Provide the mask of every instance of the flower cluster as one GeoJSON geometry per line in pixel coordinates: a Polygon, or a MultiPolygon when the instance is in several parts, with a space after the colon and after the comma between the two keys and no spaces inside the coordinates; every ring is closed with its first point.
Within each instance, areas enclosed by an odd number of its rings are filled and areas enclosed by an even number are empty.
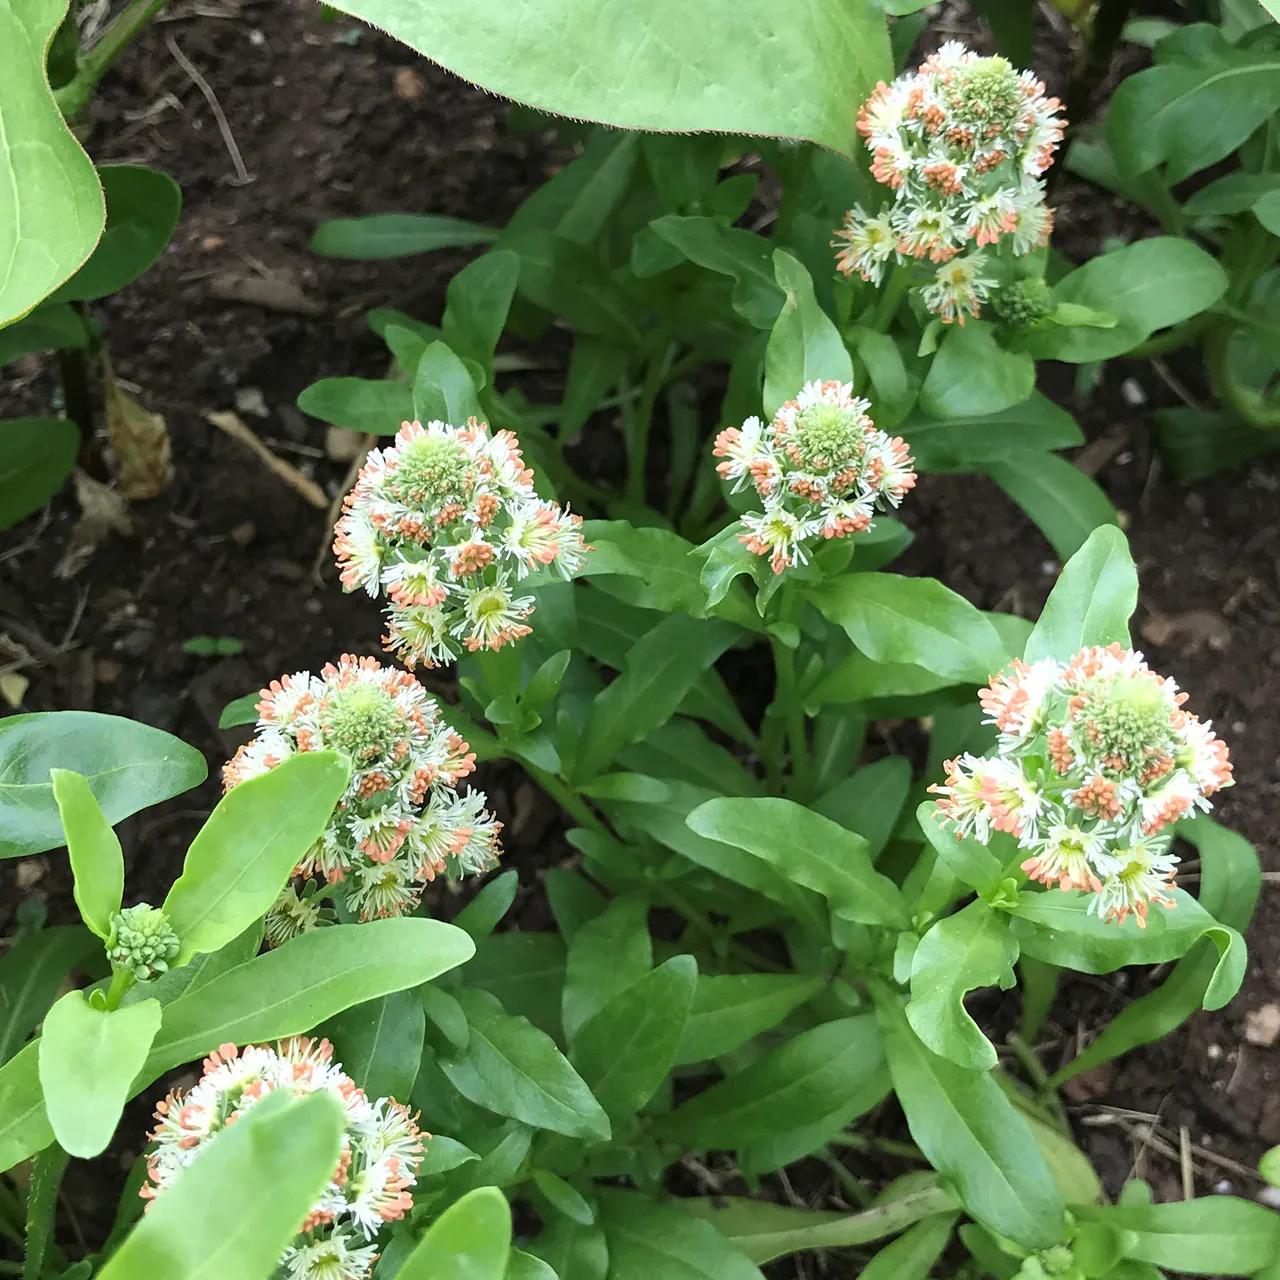
{"type": "Polygon", "coordinates": [[[1178,859],[1172,855],[1170,825],[1194,809],[1209,810],[1208,797],[1233,781],[1227,748],[1207,724],[1182,709],[1187,697],[1171,680],[1148,669],[1142,654],[1115,644],[1086,648],[1065,664],[1048,658],[1029,664],[1018,661],[979,695],[988,720],[1000,730],[997,754],[990,759],[965,755],[947,763],[945,785],[933,786],[941,816],[961,833],[987,842],[994,831],[1009,832],[1029,854],[1021,867],[1032,879],[1094,894],[1089,909],[1105,920],[1123,921],[1131,912],[1144,927],[1151,901],[1172,908],[1171,889],[1178,859]]]}
{"type": "Polygon", "coordinates": [[[113,967],[130,970],[138,982],[147,981],[167,971],[180,949],[180,940],[173,931],[163,910],[142,903],[111,915],[109,934],[105,944],[107,956],[113,967]]]}
{"type": "Polygon", "coordinates": [[[503,430],[490,436],[487,425],[472,418],[462,428],[436,421],[403,423],[392,447],[371,451],[336,527],[334,547],[344,588],[389,598],[387,646],[411,668],[420,662],[428,667],[452,661],[464,650],[497,649],[527,634],[534,598],[519,594],[518,584],[535,570],[546,569],[568,580],[581,569],[587,549],[580,533],[581,519],[538,497],[513,433],[503,430]]]}
{"type": "Polygon", "coordinates": [[[278,1274],[288,1280],[366,1280],[377,1257],[376,1235],[385,1224],[403,1218],[412,1205],[411,1189],[422,1158],[424,1137],[405,1107],[386,1097],[371,1102],[333,1060],[330,1042],[293,1037],[275,1047],[222,1045],[203,1061],[203,1078],[188,1092],[174,1091],[156,1105],[153,1145],[147,1156],[149,1176],[140,1193],[148,1201],[162,1194],[182,1170],[198,1160],[213,1138],[267,1095],[281,1088],[296,1098],[323,1090],[331,1093],[343,1106],[345,1122],[339,1160],[329,1181],[300,1227],[298,1236],[280,1257],[278,1274]]]}
{"type": "Polygon", "coordinates": [[[1040,177],[1049,167],[1064,130],[1057,99],[1045,98],[1045,86],[1030,72],[1017,73],[1003,57],[980,58],[956,42],[948,42],[914,73],[878,87],[858,114],[858,128],[873,156],[872,175],[895,192],[893,202],[872,215],[855,205],[839,232],[837,263],[841,270],[879,285],[889,263],[927,258],[938,265],[934,280],[920,292],[925,305],[947,323],[975,316],[996,282],[985,274],[984,247],[1006,242],[1017,257],[1046,244],[1053,223],[1040,177]],[[956,256],[972,246],[974,251],[962,259],[956,256]]]}
{"type": "MultiPolygon", "coordinates": [[[[418,903],[422,884],[444,870],[453,875],[481,872],[497,864],[499,824],[484,810],[485,794],[474,790],[461,795],[455,787],[475,766],[467,744],[442,721],[437,704],[409,673],[383,667],[374,659],[344,655],[337,666],[328,664],[318,677],[302,671],[272,683],[258,704],[258,733],[223,768],[226,789],[267,771],[295,752],[330,749],[344,753],[354,764],[350,784],[323,835],[294,873],[301,876],[321,875],[331,884],[343,882],[347,905],[364,920],[406,914],[418,903]]],[[[304,903],[288,900],[273,907],[273,942],[314,926],[317,913],[304,903]]]]}
{"type": "Polygon", "coordinates": [[[723,459],[716,469],[736,490],[751,482],[763,500],[764,512],[743,515],[741,540],[752,552],[769,558],[774,574],[807,561],[807,546],[816,538],[842,537],[869,529],[878,501],[896,506],[916,481],[906,443],[876,428],[866,413],[868,402],[853,395],[851,384],[813,381],[805,385],[796,399],[783,405],[768,428],[755,416],[738,428],[724,429],[716,438],[713,455],[723,459]]]}

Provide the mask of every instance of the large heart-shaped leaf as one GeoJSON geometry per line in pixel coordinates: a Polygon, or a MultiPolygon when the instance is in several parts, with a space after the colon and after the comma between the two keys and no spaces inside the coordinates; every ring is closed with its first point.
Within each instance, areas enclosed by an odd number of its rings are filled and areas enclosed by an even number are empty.
{"type": "Polygon", "coordinates": [[[866,0],[812,0],[800,5],[780,5],[771,0],[648,0],[642,5],[595,0],[345,0],[336,7],[379,27],[459,75],[487,89],[550,112],[632,128],[671,132],[720,132],[810,139],[849,155],[855,144],[853,113],[880,80],[893,78],[883,10],[866,0]]]}
{"type": "Polygon", "coordinates": [[[101,234],[105,220],[105,202],[91,162],[65,122],[46,79],[45,50],[68,9],[68,0],[0,0],[0,49],[5,50],[3,74],[0,78],[0,295],[0,326],[22,316],[77,270],[88,257],[101,234]]]}

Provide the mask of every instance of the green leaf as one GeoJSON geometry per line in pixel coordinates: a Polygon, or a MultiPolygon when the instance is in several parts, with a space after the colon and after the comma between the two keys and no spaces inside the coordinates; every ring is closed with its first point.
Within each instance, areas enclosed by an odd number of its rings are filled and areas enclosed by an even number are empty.
{"type": "Polygon", "coordinates": [[[414,418],[413,396],[410,388],[399,382],[348,377],[323,378],[307,387],[298,395],[296,403],[301,411],[319,419],[347,429],[378,435],[395,435],[402,423],[414,418]]]}
{"type": "Polygon", "coordinates": [[[511,1240],[511,1213],[505,1196],[495,1187],[483,1187],[472,1191],[448,1207],[429,1229],[418,1246],[397,1272],[397,1280],[505,1280],[511,1240]]]}
{"type": "Polygon", "coordinates": [[[896,825],[911,785],[911,767],[906,757],[890,756],[861,767],[823,794],[812,806],[817,813],[862,836],[867,842],[869,856],[874,859],[883,851],[896,825]]]}
{"type": "Polygon", "coordinates": [[[1138,585],[1136,572],[1126,538],[1116,527],[1104,526],[1096,529],[1066,564],[1049,597],[1023,652],[1028,664],[1049,656],[1065,663],[1087,645],[1130,644],[1129,619],[1136,608],[1138,585]]]}
{"type": "MultiPolygon", "coordinates": [[[[55,1143],[42,1151],[32,1163],[29,1189],[27,1197],[25,1254],[22,1272],[23,1280],[38,1280],[43,1273],[45,1257],[53,1237],[57,1204],[64,1174],[70,1159],[69,1154],[55,1143]]],[[[92,1264],[83,1259],[81,1277],[72,1277],[72,1269],[63,1272],[60,1280],[87,1280],[92,1273],[92,1264]]]]}
{"type": "MultiPolygon", "coordinates": [[[[1167,1036],[1202,1006],[1219,962],[1218,950],[1207,941],[1198,944],[1178,962],[1165,982],[1127,1005],[1090,1043],[1087,1048],[1054,1075],[1055,1085],[1139,1046],[1167,1036]]],[[[1261,871],[1257,852],[1249,842],[1203,815],[1177,824],[1178,835],[1194,844],[1201,854],[1202,874],[1199,899],[1201,906],[1224,925],[1242,932],[1246,931],[1258,900],[1261,884],[1261,871]]]]}
{"type": "Polygon", "coordinates": [[[911,968],[911,998],[906,1007],[906,1017],[923,1044],[936,1053],[974,1071],[986,1071],[998,1065],[995,1049],[964,1007],[964,996],[970,991],[998,983],[1005,990],[1014,984],[1013,965],[1018,955],[1018,946],[1010,933],[1007,919],[979,899],[955,914],[941,919],[930,928],[916,948],[911,968]]]}
{"type": "MultiPolygon", "coordinates": [[[[784,294],[776,280],[768,241],[742,229],[725,226],[714,218],[668,215],[650,222],[649,232],[688,260],[712,272],[731,277],[735,282],[732,297],[732,308],[757,329],[771,329],[785,300],[784,294]]],[[[633,253],[633,271],[641,277],[651,273],[640,269],[633,253]]]]}
{"type": "Polygon", "coordinates": [[[27,1036],[42,1019],[56,998],[70,971],[101,953],[101,944],[89,931],[79,926],[57,926],[34,932],[19,932],[0,960],[0,1065],[8,1061],[18,1050],[27,1036]]]}
{"type": "Polygon", "coordinates": [[[565,1036],[572,1043],[580,1029],[614,997],[646,975],[653,967],[652,944],[647,922],[649,903],[645,897],[630,895],[615,899],[597,916],[583,924],[570,940],[562,1001],[562,1018],[565,1036]]]}
{"type": "MultiPolygon", "coordinates": [[[[443,988],[427,984],[419,990],[421,1012],[455,1049],[464,1050],[468,1045],[470,1033],[465,1014],[457,1000],[443,988]]],[[[418,1058],[422,1054],[419,1048],[418,1058]]]]}
{"type": "Polygon", "coordinates": [[[806,696],[806,702],[812,706],[855,703],[870,700],[915,698],[951,687],[960,682],[950,677],[941,676],[912,663],[876,662],[860,652],[855,651],[833,665],[806,696]]]}
{"type": "Polygon", "coordinates": [[[730,1053],[754,1037],[777,1026],[793,1011],[815,996],[824,986],[823,978],[797,974],[728,974],[724,975],[699,975],[689,1012],[674,1058],[674,1065],[681,1066],[707,1061],[730,1053]]]}
{"type": "Polygon", "coordinates": [[[202,1057],[220,1043],[274,1040],[306,1032],[352,1006],[373,1001],[386,994],[412,989],[467,961],[474,952],[474,945],[464,932],[442,922],[409,917],[327,927],[300,936],[222,974],[170,1004],[144,1073],[149,1080],[180,1064],[202,1057]]]}
{"type": "Polygon", "coordinates": [[[917,409],[895,429],[907,440],[919,470],[930,472],[969,471],[984,463],[998,461],[1011,450],[1055,450],[1084,444],[1084,436],[1072,416],[1039,392],[1033,392],[1026,400],[996,414],[961,417],[949,412],[945,418],[932,418],[917,409]]]}
{"type": "Polygon", "coordinates": [[[1260,199],[1280,190],[1280,173],[1252,173],[1241,171],[1231,173],[1208,184],[1191,195],[1183,205],[1183,212],[1190,217],[1218,217],[1243,213],[1253,208],[1260,199]]]}
{"type": "Polygon", "coordinates": [[[1013,915],[1032,924],[1032,930],[1016,930],[1024,953],[1059,966],[1096,974],[1108,973],[1131,964],[1155,964],[1182,958],[1201,937],[1207,937],[1218,950],[1219,960],[1204,997],[1204,1008],[1220,1009],[1236,994],[1243,979],[1246,963],[1245,944],[1237,931],[1215,921],[1191,896],[1176,888],[1169,893],[1177,905],[1173,909],[1153,908],[1143,929],[1137,916],[1109,924],[1088,910],[1094,896],[1077,891],[1023,892],[1013,915]]]}
{"type": "Polygon", "coordinates": [[[520,274],[520,258],[509,250],[496,249],[486,253],[451,278],[447,291],[447,304],[442,319],[443,339],[457,355],[476,361],[486,370],[491,370],[494,351],[504,328],[520,274]]]}
{"type": "Polygon", "coordinates": [[[731,624],[717,620],[701,620],[673,613],[635,643],[627,654],[621,673],[593,702],[578,751],[583,778],[602,772],[622,749],[647,737],[669,719],[695,684],[739,634],[731,624]]]}
{"type": "Polygon", "coordinates": [[[885,573],[852,573],[830,579],[806,594],[829,621],[842,628],[860,651],[876,662],[910,663],[959,682],[982,684],[1008,660],[1000,637],[986,617],[966,600],[933,579],[904,577],[885,573]]]}
{"type": "Polygon", "coordinates": [[[269,909],[292,871],[324,831],[335,806],[345,792],[350,776],[350,764],[335,752],[297,753],[267,773],[238,785],[224,796],[187,850],[182,873],[170,889],[162,906],[181,945],[174,967],[181,966],[197,953],[216,951],[269,909]]]}
{"type": "Polygon", "coordinates": [[[1163,163],[1166,182],[1171,186],[1229,156],[1280,107],[1280,59],[1274,51],[1233,48],[1220,41],[1218,47],[1197,57],[1173,59],[1123,79],[1109,103],[1106,124],[1108,141],[1122,170],[1136,176],[1163,163]]]}
{"type": "Polygon", "coordinates": [[[0,326],[25,314],[77,270],[89,256],[103,229],[105,217],[104,199],[93,166],[69,128],[55,102],[46,75],[46,50],[68,10],[66,0],[0,0],[0,48],[6,49],[5,76],[0,91],[0,113],[6,122],[0,143],[0,271],[0,326]]]}
{"type": "Polygon", "coordinates": [[[478,987],[496,996],[507,1011],[525,1017],[549,1035],[559,1036],[561,1028],[561,995],[566,973],[566,954],[564,940],[555,933],[511,931],[490,936],[477,945],[475,958],[468,963],[463,975],[468,985],[478,987]]]}
{"type": "Polygon", "coordinates": [[[740,848],[769,863],[794,882],[824,895],[837,915],[845,919],[900,928],[909,926],[909,917],[898,886],[873,868],[866,840],[829,819],[791,801],[778,798],[725,798],[712,799],[691,812],[686,822],[696,834],[740,848]]]}
{"type": "Polygon", "coordinates": [[[1125,1253],[1129,1258],[1190,1275],[1250,1275],[1274,1262],[1280,1254],[1280,1216],[1266,1207],[1231,1196],[1215,1195],[1188,1201],[1159,1204],[1112,1206],[1072,1206],[1072,1212],[1082,1221],[1110,1226],[1136,1235],[1127,1237],[1125,1253]]]}
{"type": "Polygon", "coordinates": [[[386,213],[348,219],[334,219],[322,223],[313,234],[310,247],[313,252],[326,257],[361,260],[393,258],[416,255],[442,249],[490,243],[497,239],[499,233],[496,229],[449,217],[401,213],[386,213]]]}
{"type": "Polygon", "coordinates": [[[96,170],[105,195],[106,217],[104,233],[87,262],[51,296],[53,302],[99,299],[114,293],[143,274],[159,257],[175,231],[181,209],[181,189],[167,174],[139,165],[104,165],[96,170]]]}
{"type": "Polygon", "coordinates": [[[335,1046],[335,1058],[371,1099],[389,1097],[405,1103],[409,1100],[418,1071],[425,1034],[425,1019],[422,1000],[414,989],[389,993],[345,1010],[326,1027],[326,1034],[335,1046]]]}
{"type": "Polygon", "coordinates": [[[242,1119],[219,1134],[209,1148],[155,1203],[99,1274],[99,1280],[130,1280],[162,1276],[167,1280],[266,1280],[276,1272],[277,1259],[333,1174],[337,1162],[343,1122],[342,1108],[329,1092],[321,1091],[288,1103],[281,1092],[250,1109],[242,1119]]]}
{"type": "Polygon", "coordinates": [[[785,249],[773,251],[773,274],[784,295],[784,304],[773,325],[766,351],[763,402],[766,415],[773,416],[783,403],[795,397],[804,384],[814,381],[836,380],[845,383],[853,381],[852,363],[838,329],[816,301],[812,279],[807,269],[785,249]]]}
{"type": "MultiPolygon", "coordinates": [[[[679,1201],[682,1210],[710,1222],[751,1261],[761,1264],[800,1250],[854,1247],[885,1237],[918,1222],[937,1223],[939,1214],[946,1228],[938,1245],[939,1253],[946,1240],[954,1215],[945,1211],[954,1208],[954,1199],[942,1188],[927,1187],[894,1199],[884,1200],[860,1213],[848,1214],[826,1211],[813,1211],[767,1201],[738,1197],[686,1198],[679,1201]]],[[[912,1272],[883,1272],[883,1280],[909,1280],[912,1272]]],[[[877,1274],[865,1269],[858,1276],[877,1274]]]]}
{"type": "Polygon", "coordinates": [[[1000,413],[1026,401],[1035,389],[1035,365],[1030,355],[1006,350],[997,343],[993,327],[983,321],[971,319],[963,325],[951,326],[932,361],[920,391],[919,406],[923,412],[939,419],[972,417],[1000,413]]]}
{"type": "Polygon", "coordinates": [[[483,419],[484,415],[476,396],[476,386],[469,371],[462,361],[444,342],[434,342],[427,347],[418,363],[413,390],[414,417],[424,422],[436,420],[462,427],[472,416],[483,419]]]}
{"type": "Polygon", "coordinates": [[[1147,238],[1094,258],[1059,281],[1052,292],[1051,305],[1070,303],[1110,312],[1118,321],[1113,329],[1053,326],[1030,331],[1026,349],[1036,358],[1081,363],[1100,361],[1129,352],[1155,331],[1172,326],[1211,307],[1227,291],[1227,273],[1210,254],[1188,239],[1163,236],[1147,238]]]}
{"type": "Polygon", "coordinates": [[[607,1139],[610,1132],[608,1118],[586,1085],[548,1036],[524,1018],[507,1014],[495,997],[481,990],[463,989],[457,993],[472,1029],[467,1049],[441,1061],[441,1067],[454,1086],[466,1099],[498,1114],[571,1137],[607,1139]]]}
{"type": "Polygon", "coordinates": [[[717,132],[808,139],[849,155],[855,150],[849,104],[864,101],[879,80],[893,78],[884,19],[878,7],[823,0],[784,12],[762,0],[741,0],[729,10],[720,5],[689,7],[662,0],[635,11],[601,13],[587,0],[561,0],[553,6],[523,3],[518,7],[447,0],[344,0],[337,8],[374,24],[455,73],[492,92],[548,112],[635,129],[684,133],[717,132]]]}
{"type": "Polygon", "coordinates": [[[595,1209],[575,1187],[556,1175],[544,1170],[535,1170],[531,1177],[538,1191],[557,1211],[580,1225],[589,1226],[596,1221],[595,1209]]]}
{"type": "Polygon", "coordinates": [[[972,837],[958,838],[953,830],[940,822],[936,803],[927,800],[917,807],[916,816],[924,835],[948,870],[959,880],[983,894],[990,893],[1003,879],[1003,864],[984,844],[972,837]]]}
{"type": "Polygon", "coordinates": [[[654,1130],[659,1136],[692,1148],[732,1150],[770,1140],[800,1126],[823,1119],[838,1109],[850,1109],[860,1115],[878,1103],[889,1089],[882,1047],[874,1019],[864,1015],[824,1023],[792,1038],[736,1074],[726,1078],[654,1123],[654,1130]]]}
{"type": "Polygon", "coordinates": [[[913,1137],[935,1169],[951,1180],[966,1211],[984,1226],[1032,1250],[1049,1248],[1062,1241],[1064,1204],[1029,1128],[989,1074],[966,1070],[931,1052],[912,1030],[895,994],[878,988],[875,992],[878,1021],[893,1083],[913,1137]]]}
{"type": "Polygon", "coordinates": [[[603,1230],[599,1225],[584,1227],[558,1214],[546,1225],[541,1233],[528,1247],[533,1254],[550,1264],[559,1280],[605,1280],[609,1265],[608,1250],[603,1230]]]}
{"type": "Polygon", "coordinates": [[[764,1280],[759,1269],[709,1223],[697,1219],[671,1204],[659,1204],[635,1192],[601,1187],[600,1194],[601,1216],[608,1248],[609,1280],[714,1280],[764,1280]]]}
{"type": "Polygon", "coordinates": [[[630,1118],[646,1105],[667,1078],[688,1017],[698,975],[696,961],[689,955],[675,956],[616,995],[582,1027],[573,1045],[572,1060],[613,1125],[630,1118]]]}
{"type": "Polygon", "coordinates": [[[74,879],[74,895],[81,917],[92,932],[105,941],[111,932],[111,916],[121,909],[124,884],[124,864],[120,843],[93,795],[88,783],[80,774],[55,768],[49,774],[64,831],[74,879]]]}
{"type": "Polygon", "coordinates": [[[82,349],[88,345],[89,334],[84,322],[69,305],[45,303],[21,319],[0,330],[0,367],[23,355],[53,349],[82,349]]]}
{"type": "Polygon", "coordinates": [[[219,729],[234,727],[249,724],[256,724],[258,717],[257,705],[261,700],[261,693],[251,693],[243,696],[227,704],[220,713],[218,725],[219,729]]]}
{"type": "Polygon", "coordinates": [[[860,1273],[860,1280],[928,1280],[936,1263],[950,1240],[956,1215],[943,1213],[925,1218],[909,1229],[906,1233],[877,1252],[860,1273]]]}
{"type": "Polygon", "coordinates": [[[985,464],[983,469],[1039,527],[1059,557],[1065,560],[1077,552],[1096,528],[1119,525],[1119,518],[1109,498],[1093,479],[1067,460],[1052,453],[1029,451],[1012,451],[999,461],[985,464]]]}
{"type": "Polygon", "coordinates": [[[509,1257],[505,1280],[559,1280],[556,1271],[547,1263],[535,1255],[518,1250],[512,1249],[509,1257]]]}
{"type": "Polygon", "coordinates": [[[52,768],[64,768],[83,775],[108,820],[113,826],[137,811],[178,794],[202,782],[208,770],[203,755],[168,733],[118,717],[78,710],[10,716],[0,721],[0,857],[22,856],[61,847],[64,837],[49,775],[52,768]]]}
{"type": "Polygon", "coordinates": [[[71,1155],[88,1159],[103,1153],[110,1141],[130,1093],[130,1086],[146,1060],[161,1023],[161,1003],[150,999],[111,1011],[93,1006],[78,989],[62,997],[45,1016],[38,1054],[39,1077],[49,1121],[60,1145],[71,1155]]]}
{"type": "Polygon", "coordinates": [[[67,419],[49,416],[0,420],[0,530],[10,527],[45,505],[61,487],[74,468],[80,438],[76,425],[67,419]]]}

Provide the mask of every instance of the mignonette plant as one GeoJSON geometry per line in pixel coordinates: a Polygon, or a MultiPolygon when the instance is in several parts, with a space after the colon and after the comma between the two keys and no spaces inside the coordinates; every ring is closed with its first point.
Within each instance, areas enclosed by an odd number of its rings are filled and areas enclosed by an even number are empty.
{"type": "Polygon", "coordinates": [[[1035,390],[1036,357],[1091,363],[1167,340],[1221,299],[1212,255],[1182,235],[1149,237],[1071,270],[1051,252],[1044,176],[1064,135],[1057,104],[1034,75],[949,43],[910,72],[878,6],[818,3],[795,15],[749,0],[715,33],[771,31],[774,75],[743,90],[701,28],[714,6],[657,7],[639,20],[721,92],[691,103],[667,92],[663,60],[578,33],[533,56],[541,19],[485,30],[450,3],[346,5],[489,88],[622,129],[582,128],[583,149],[498,231],[400,214],[324,225],[316,251],[357,257],[470,240],[493,245],[452,279],[439,326],[383,309],[368,317],[392,354],[386,379],[324,378],[299,398],[314,416],[368,433],[369,452],[333,533],[339,584],[386,612],[385,656],[339,655],[318,674],[290,672],[226,708],[223,726],[254,725],[164,901],[125,905],[125,861],[115,825],[203,780],[203,758],[167,733],[108,716],[62,711],[0,720],[0,855],[67,850],[82,924],[49,927],[30,907],[1,967],[0,1164],[0,1232],[23,1243],[26,1275],[193,1278],[213,1273],[276,1280],[750,1280],[780,1257],[833,1249],[864,1278],[1151,1280],[1165,1273],[1273,1276],[1280,1265],[1280,1219],[1232,1195],[1162,1203],[1136,1178],[1112,1202],[1074,1139],[1058,1088],[1234,997],[1261,878],[1255,850],[1209,815],[1233,774],[1228,746],[1131,644],[1138,575],[1110,502],[1056,451],[1082,440],[1072,419],[1035,390]],[[1032,516],[1065,563],[1038,621],[979,609],[938,581],[886,571],[913,536],[895,517],[928,470],[985,472],[1032,516]],[[446,924],[430,882],[483,876],[498,866],[500,825],[470,778],[493,760],[512,761],[559,805],[575,858],[541,877],[552,929],[500,928],[520,888],[515,868],[489,879],[446,924]],[[73,1264],[52,1229],[67,1160],[104,1153],[137,1095],[160,1099],[110,1237],[73,1264]],[[1064,973],[1109,974],[1134,964],[1173,966],[1052,1074],[1036,1045],[1064,973]],[[533,403],[501,338],[534,338],[557,322],[574,330],[562,402],[533,403]],[[615,414],[628,450],[622,483],[574,471],[572,442],[615,414]],[[818,1212],[768,1193],[810,1160],[837,1181],[844,1209],[818,1212]],[[735,225],[756,195],[748,148],[782,179],[768,238],[735,225]],[[894,718],[917,726],[919,750],[884,755],[870,726],[894,718]],[[449,668],[458,703],[429,696],[414,669],[449,668]],[[1175,884],[1188,845],[1201,861],[1197,896],[1175,884]],[[1018,989],[1018,1026],[983,993],[1018,989]],[[165,1091],[162,1076],[197,1061],[202,1071],[165,1091]],[[586,59],[593,76],[559,74],[558,59],[586,59]]]}

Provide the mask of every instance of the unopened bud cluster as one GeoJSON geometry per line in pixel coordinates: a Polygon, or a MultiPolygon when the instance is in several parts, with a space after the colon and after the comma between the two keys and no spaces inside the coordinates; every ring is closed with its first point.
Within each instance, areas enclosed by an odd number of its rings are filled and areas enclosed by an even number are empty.
{"type": "Polygon", "coordinates": [[[388,598],[386,646],[409,667],[453,662],[463,651],[495,650],[529,633],[534,597],[520,593],[519,584],[538,569],[569,579],[581,569],[586,551],[579,518],[538,497],[513,433],[503,430],[490,437],[487,425],[472,418],[462,428],[437,421],[403,423],[392,447],[371,451],[336,527],[334,548],[345,588],[388,598]]]}
{"type": "Polygon", "coordinates": [[[114,968],[129,970],[138,982],[147,981],[167,971],[180,950],[180,942],[163,911],[143,903],[112,914],[106,946],[107,957],[114,968]]]}
{"type": "Polygon", "coordinates": [[[897,505],[916,480],[905,442],[878,429],[867,415],[868,402],[853,395],[852,384],[813,381],[805,385],[796,399],[783,405],[767,428],[758,417],[748,418],[741,428],[725,428],[716,438],[713,454],[722,459],[716,470],[738,490],[751,483],[763,500],[763,512],[743,515],[741,540],[752,552],[767,557],[775,574],[807,561],[809,549],[819,539],[839,538],[868,529],[878,504],[897,505]]]}
{"type": "Polygon", "coordinates": [[[945,784],[933,787],[942,818],[962,834],[987,842],[997,830],[1014,835],[1028,855],[1021,868],[1034,880],[1092,894],[1089,910],[1107,921],[1124,921],[1131,912],[1144,927],[1150,903],[1174,907],[1171,890],[1178,860],[1171,852],[1171,824],[1196,809],[1209,810],[1209,797],[1233,781],[1227,748],[1206,723],[1182,709],[1187,697],[1171,680],[1150,670],[1139,652],[1113,645],[1086,648],[1065,664],[1049,658],[1029,664],[1015,661],[1008,673],[995,677],[979,697],[989,719],[1000,731],[997,754],[989,759],[966,754],[947,763],[945,784]]]}
{"type": "Polygon", "coordinates": [[[987,272],[986,246],[1007,245],[1015,257],[1045,245],[1053,224],[1040,176],[1048,169],[1064,132],[1057,99],[1045,98],[1045,86],[1030,72],[1017,72],[1003,57],[978,57],[957,42],[947,42],[914,73],[878,87],[858,114],[858,128],[873,156],[872,176],[895,192],[892,201],[873,215],[856,206],[848,212],[837,243],[839,269],[879,285],[889,264],[925,259],[936,265],[934,279],[920,291],[926,307],[946,323],[976,316],[996,283],[987,272]]]}
{"type": "MultiPolygon", "coordinates": [[[[382,666],[374,659],[344,655],[338,665],[328,664],[317,677],[305,671],[283,677],[261,693],[257,735],[223,768],[225,789],[270,770],[295,752],[335,750],[351,759],[352,779],[326,830],[294,872],[300,876],[320,875],[332,885],[342,884],[347,906],[364,920],[407,914],[417,905],[423,883],[446,871],[454,876],[485,871],[498,862],[500,824],[485,810],[486,796],[475,789],[460,795],[456,784],[475,768],[468,744],[442,721],[437,704],[411,674],[382,666]]],[[[274,943],[314,927],[319,913],[310,902],[287,891],[273,908],[268,924],[274,943]]]]}
{"type": "Polygon", "coordinates": [[[294,1097],[329,1091],[343,1106],[344,1128],[338,1161],[329,1180],[279,1260],[277,1275],[292,1280],[366,1280],[378,1256],[376,1237],[384,1225],[404,1218],[414,1203],[411,1192],[422,1158],[424,1137],[405,1107],[386,1097],[371,1102],[333,1060],[329,1041],[296,1037],[271,1047],[223,1044],[203,1061],[203,1077],[189,1092],[174,1091],[157,1104],[151,1150],[147,1154],[148,1178],[140,1194],[149,1201],[164,1193],[181,1171],[197,1161],[220,1132],[278,1089],[294,1097]]]}

